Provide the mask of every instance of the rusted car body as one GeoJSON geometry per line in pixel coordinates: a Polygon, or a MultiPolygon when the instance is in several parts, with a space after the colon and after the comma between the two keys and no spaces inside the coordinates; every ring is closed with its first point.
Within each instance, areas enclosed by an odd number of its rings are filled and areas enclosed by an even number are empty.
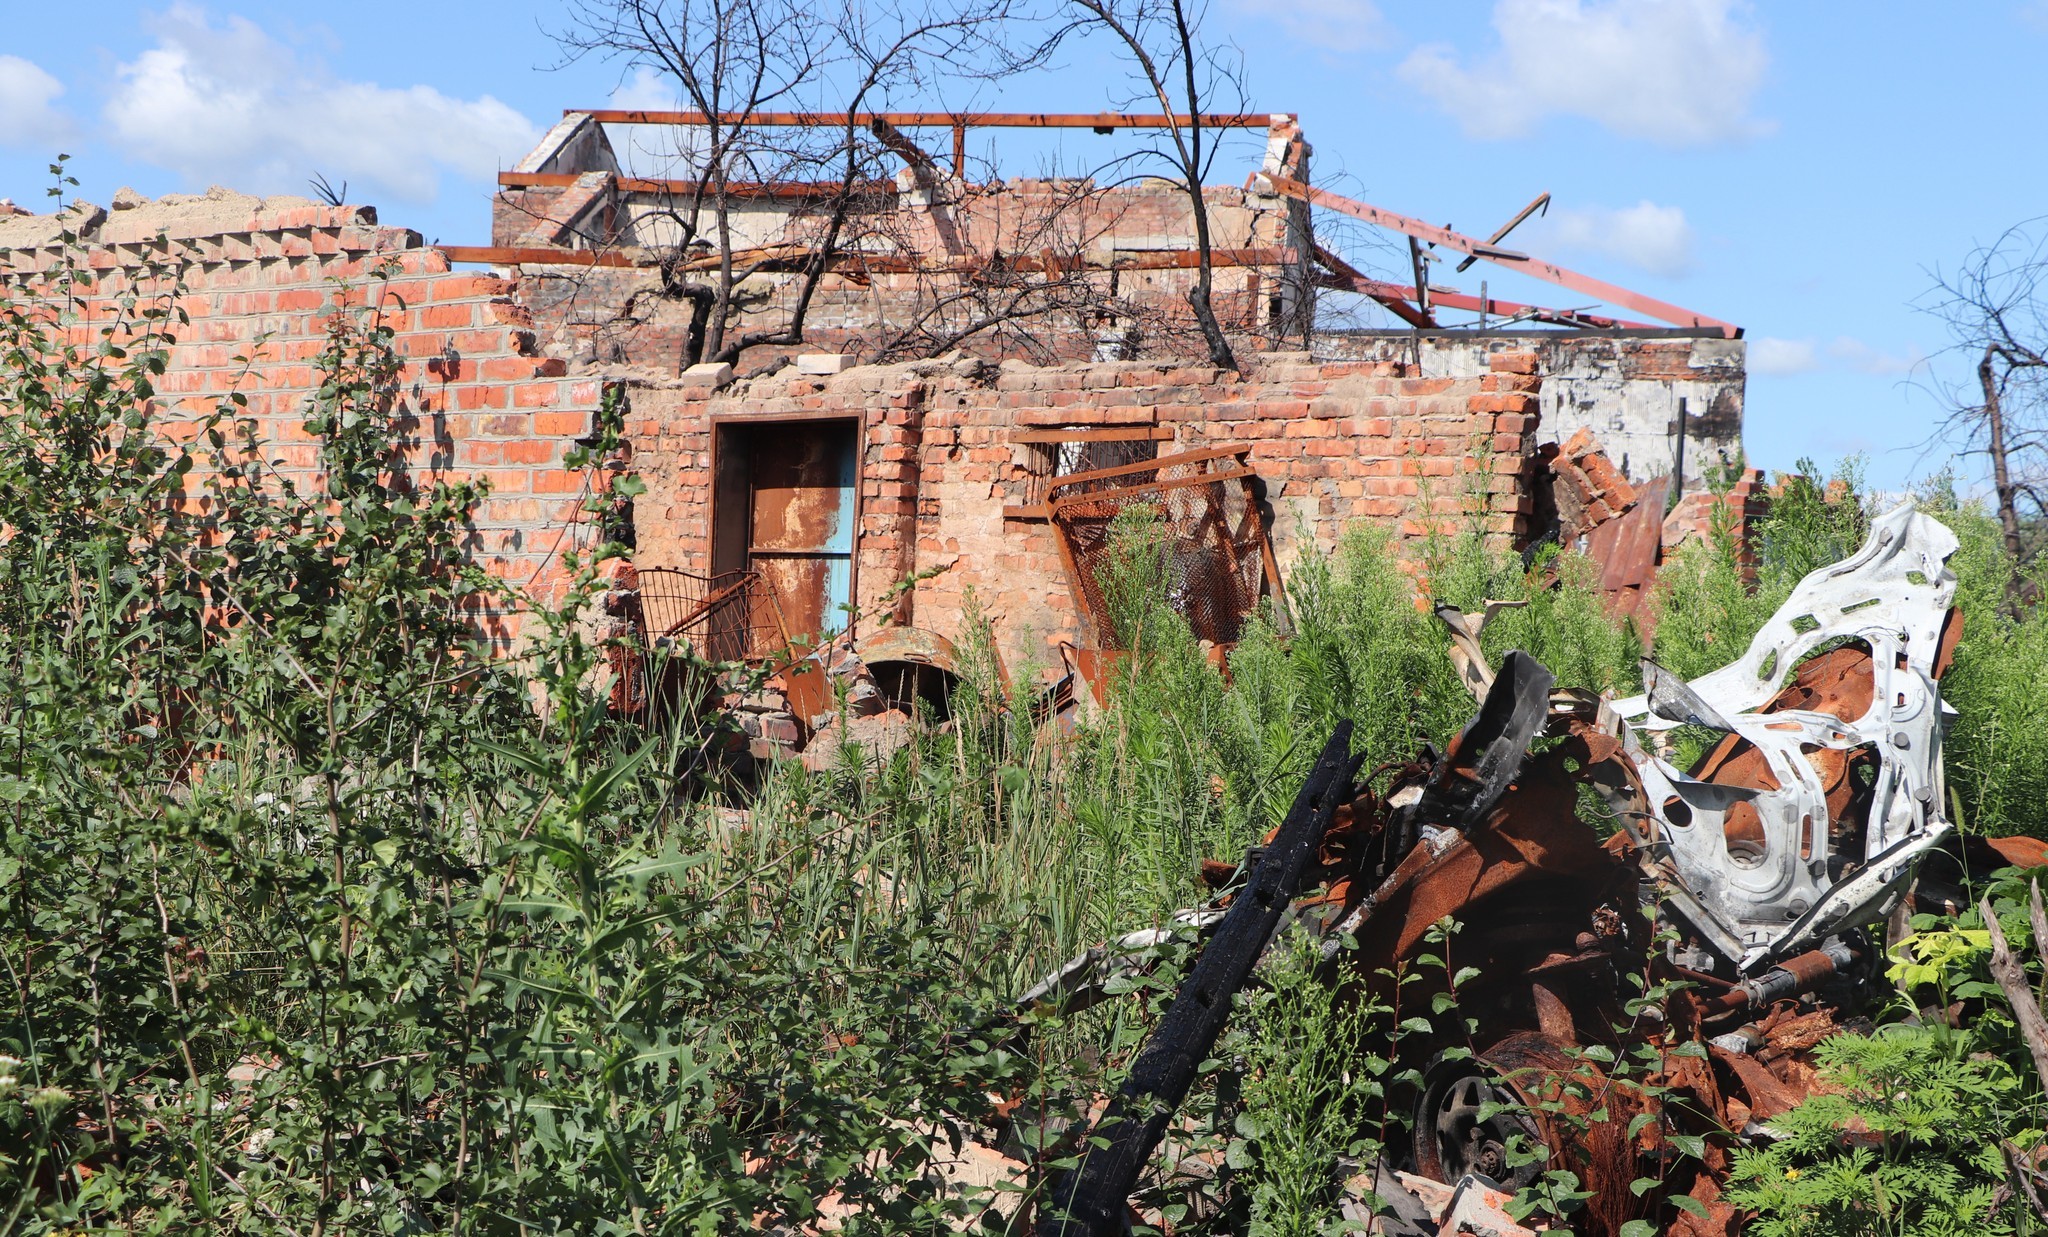
{"type": "MultiPolygon", "coordinates": [[[[1216,1015],[1282,929],[1318,935],[1333,985],[1411,1011],[1440,1007],[1428,1031],[1404,1034],[1394,1051],[1419,1070],[1409,1146],[1389,1150],[1402,1169],[1448,1184],[1471,1180],[1511,1190],[1547,1166],[1572,1170],[1592,1193],[1577,1231],[1611,1235],[1638,1218],[1675,1234],[1733,1234],[1742,1220],[1719,1197],[1731,1148],[1759,1137],[1813,1085],[1810,1050],[1878,996],[1884,920],[1903,914],[1918,864],[1951,837],[1941,765],[1942,679],[1960,631],[1949,529],[1906,506],[1876,520],[1859,552],[1804,579],[1739,660],[1689,683],[1646,661],[1645,696],[1616,702],[1556,687],[1548,670],[1519,651],[1490,667],[1475,640],[1480,616],[1446,615],[1480,711],[1452,744],[1362,776],[1340,728],[1286,820],[1241,863],[1208,865],[1216,898],[1180,918],[1209,937],[1195,972],[1092,1133],[1097,1150],[1055,1187],[1039,1214],[1039,1232],[1112,1232],[1163,1124],[1223,1025],[1216,1015]],[[1679,768],[1673,738],[1687,738],[1705,754],[1679,768]],[[1534,1159],[1513,1154],[1518,1140],[1544,1150],[1534,1159]],[[1211,1016],[1175,1019],[1183,1004],[1211,1016]]],[[[1026,999],[1083,1000],[1124,955],[1111,948],[1076,961],[1026,999]]],[[[2040,846],[2006,846],[1982,861],[2041,860],[2040,846]]]]}

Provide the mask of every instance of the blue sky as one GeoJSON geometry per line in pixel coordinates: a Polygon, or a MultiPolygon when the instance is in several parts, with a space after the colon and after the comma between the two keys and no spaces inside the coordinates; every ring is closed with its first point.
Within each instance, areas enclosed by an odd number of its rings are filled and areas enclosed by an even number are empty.
{"type": "MultiPolygon", "coordinates": [[[[1514,244],[1577,269],[1745,326],[1752,345],[1746,437],[1751,461],[1769,469],[1866,452],[1873,483],[1896,489],[1943,465],[1945,453],[1922,451],[1938,409],[1913,380],[1950,371],[1940,325],[1912,308],[1932,277],[2011,224],[2048,211],[2048,177],[2033,130],[2043,112],[2048,0],[1976,0],[1968,5],[1743,3],[1738,0],[1293,0],[1213,0],[1209,36],[1242,48],[1251,110],[1297,111],[1316,152],[1315,179],[1399,212],[1483,234],[1542,190],[1555,195],[1550,215],[1519,232],[1514,244]]],[[[0,0],[0,195],[42,210],[50,155],[69,151],[85,198],[103,202],[122,184],[151,195],[223,184],[251,193],[300,192],[318,170],[384,217],[449,243],[485,243],[493,173],[518,158],[566,105],[658,104],[661,88],[613,63],[562,65],[547,28],[564,20],[563,5],[536,0],[288,6],[224,0],[185,4],[99,0],[84,6],[0,0]]],[[[1012,110],[1091,110],[1124,102],[1104,64],[1077,48],[1043,71],[972,102],[1012,110]]],[[[1583,298],[1480,265],[1460,277],[1440,268],[1435,279],[1509,298],[1571,306],[1583,298]]],[[[1006,138],[995,152],[1006,172],[1033,172],[1049,152],[1006,138]]],[[[1217,180],[1241,179],[1254,155],[1222,163],[1217,180]]]]}

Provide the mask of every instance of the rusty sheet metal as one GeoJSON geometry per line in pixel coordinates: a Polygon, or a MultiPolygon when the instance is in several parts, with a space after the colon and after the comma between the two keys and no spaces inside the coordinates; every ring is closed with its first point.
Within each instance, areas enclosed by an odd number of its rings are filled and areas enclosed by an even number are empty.
{"type": "MultiPolygon", "coordinates": [[[[1357,950],[1346,952],[1347,963],[1370,984],[1382,983],[1381,972],[1407,971],[1434,924],[1450,916],[1470,925],[1469,934],[1459,941],[1463,962],[1500,976],[1525,976],[1528,970],[1555,954],[1571,955],[1580,935],[1594,920],[1595,909],[1612,897],[1618,879],[1633,884],[1632,872],[1572,815],[1577,793],[1559,758],[1538,757],[1536,762],[1550,765],[1511,790],[1490,819],[1433,853],[1429,845],[1415,847],[1371,896],[1357,950]]],[[[1539,1025],[1533,998],[1525,997],[1493,1012],[1498,1017],[1515,1017],[1532,1029],[1539,1025]]]]}
{"type": "Polygon", "coordinates": [[[748,562],[773,588],[792,636],[804,642],[819,641],[846,625],[845,607],[851,603],[857,432],[852,424],[821,423],[778,426],[775,433],[754,436],[749,479],[748,562]]]}
{"type": "Polygon", "coordinates": [[[1635,614],[1647,587],[1654,581],[1661,545],[1665,499],[1671,480],[1664,476],[1648,482],[1629,511],[1596,527],[1588,537],[1586,555],[1602,569],[1600,584],[1608,613],[1618,616],[1635,614]]]}
{"type": "Polygon", "coordinates": [[[1279,594],[1279,580],[1260,511],[1250,485],[1255,474],[1241,462],[1249,447],[1223,447],[1162,457],[1155,460],[1066,476],[1047,489],[1048,514],[1060,535],[1061,551],[1077,601],[1100,649],[1115,649],[1121,646],[1109,593],[1116,566],[1112,534],[1121,519],[1134,537],[1150,538],[1149,547],[1132,541],[1127,552],[1157,554],[1156,568],[1170,605],[1187,620],[1196,637],[1220,645],[1233,645],[1262,593],[1279,594]],[[1149,527],[1133,522],[1148,519],[1149,527]]]}
{"type": "Polygon", "coordinates": [[[789,704],[791,713],[809,727],[812,719],[831,712],[835,703],[835,694],[829,677],[814,655],[793,659],[779,671],[774,680],[781,688],[789,704]]]}
{"type": "MultiPolygon", "coordinates": [[[[1792,679],[1761,711],[1765,714],[1798,711],[1826,714],[1848,722],[1861,717],[1870,709],[1875,689],[1869,648],[1858,642],[1818,655],[1800,666],[1792,679]]],[[[1819,779],[1827,809],[1830,850],[1861,849],[1864,820],[1855,801],[1862,786],[1852,774],[1875,763],[1868,748],[1842,749],[1822,748],[1806,754],[1819,779]]],[[[1721,738],[1691,770],[1690,776],[1700,782],[1718,785],[1780,789],[1766,753],[1732,731],[1721,738]]],[[[1767,841],[1755,805],[1744,802],[1732,805],[1724,817],[1723,830],[1731,854],[1762,854],[1767,841]]],[[[1815,838],[1802,835],[1801,856],[1812,857],[1815,838]]]]}
{"type": "Polygon", "coordinates": [[[1989,848],[2008,864],[2017,867],[2048,867],[2048,841],[2030,837],[1994,837],[1982,839],[1985,846],[1989,848]]]}
{"type": "Polygon", "coordinates": [[[1606,1074],[1597,1062],[1579,1053],[1576,1042],[1561,1042],[1545,1034],[1524,1032],[1506,1037],[1481,1052],[1479,1060],[1512,1087],[1543,1133],[1543,1142],[1553,1150],[1549,1167],[1572,1170],[1591,1194],[1582,1216],[1584,1231],[1596,1235],[1616,1236],[1629,1221],[1657,1216],[1663,1201],[1655,1196],[1636,1194],[1630,1187],[1648,1158],[1662,1149],[1655,1120],[1634,1137],[1628,1129],[1638,1115],[1656,1115],[1657,1103],[1639,1086],[1606,1074]]]}
{"type": "Polygon", "coordinates": [[[950,698],[960,676],[960,655],[953,642],[938,633],[910,626],[892,625],[873,629],[858,640],[854,649],[867,669],[887,706],[907,713],[918,707],[926,708],[928,716],[940,719],[950,715],[950,698]]]}
{"type": "Polygon", "coordinates": [[[960,674],[960,657],[956,646],[946,637],[925,629],[902,625],[892,625],[878,628],[863,635],[856,642],[855,651],[871,669],[876,665],[899,662],[931,667],[955,675],[960,674]]]}

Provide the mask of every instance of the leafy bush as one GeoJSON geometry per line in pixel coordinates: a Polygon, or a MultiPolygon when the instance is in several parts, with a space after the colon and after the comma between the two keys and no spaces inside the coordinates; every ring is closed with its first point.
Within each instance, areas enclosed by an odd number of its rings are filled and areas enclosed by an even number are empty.
{"type": "MultiPolygon", "coordinates": [[[[463,556],[479,488],[406,475],[407,414],[375,280],[328,327],[319,393],[303,411],[328,481],[304,491],[273,470],[237,396],[176,429],[161,423],[157,390],[180,319],[175,271],[130,285],[89,321],[87,272],[63,267],[31,298],[0,306],[0,886],[0,954],[13,994],[0,1018],[0,1213],[18,1230],[709,1233],[830,1219],[852,1234],[1015,1224],[1015,1194],[956,1184],[947,1168],[966,1140],[998,1137],[994,1103],[1024,1105],[1015,1145],[1040,1174],[1069,1154],[1091,1098],[1113,1088],[1188,959],[1184,941],[1118,999],[1070,1017],[1008,1009],[1008,998],[1081,949],[1205,899],[1194,861],[1240,854],[1285,812],[1323,734],[1345,716],[1376,760],[1451,737],[1472,711],[1426,602],[1526,601],[1487,630],[1488,649],[1529,648],[1570,683],[1633,692],[1637,635],[1603,615],[1587,562],[1566,553],[1526,563],[1471,534],[1435,541],[1416,565],[1368,531],[1294,567],[1286,608],[1257,615],[1223,675],[1166,603],[1153,531],[1133,515],[1113,604],[1132,651],[1109,708],[1066,736],[1041,731],[998,673],[986,627],[969,623],[951,719],[886,757],[849,745],[823,774],[783,765],[752,786],[722,783],[693,758],[716,738],[691,718],[652,732],[606,718],[578,608],[597,585],[587,559],[564,608],[528,607],[531,638],[518,661],[495,657],[475,615],[519,603],[463,556]]],[[[1189,1174],[1148,1183],[1146,1200],[1193,1230],[1329,1230],[1338,1153],[1370,1154],[1363,1114],[1392,1086],[1375,1012],[1341,1004],[1300,957],[1269,971],[1215,1055],[1168,1148],[1189,1174]]],[[[1967,508],[1953,507],[1971,622],[1954,677],[1956,784],[1974,824],[2036,827],[2048,798],[2030,698],[2048,655],[2032,612],[1991,618],[2013,572],[1967,508]]],[[[1671,566],[1659,654],[1701,670],[1732,657],[1787,580],[1846,534],[1849,507],[1801,495],[1776,517],[1758,592],[1745,587],[1718,539],[1671,566]]]]}
{"type": "Polygon", "coordinates": [[[1835,1090],[1814,1095],[1771,1123],[1784,1137],[1765,1148],[1737,1149],[1727,1196],[1732,1205],[1758,1212],[1749,1230],[1766,1237],[1821,1237],[1834,1234],[1991,1235],[2013,1232],[2009,1210],[1996,1214],[1993,1207],[2004,1172],[1998,1147],[2020,1087],[2012,1068],[2000,1059],[1977,1054],[1968,1032],[1933,1026],[1892,1025],[1870,1036],[1843,1034],[1827,1039],[1815,1050],[1822,1076],[1835,1090]]]}
{"type": "Polygon", "coordinates": [[[104,1226],[148,1230],[716,1232],[843,1207],[848,1232],[934,1229],[977,1205],[931,1170],[1031,1063],[975,1027],[1034,956],[1035,914],[967,885],[968,864],[893,883],[920,848],[891,819],[801,798],[766,799],[758,830],[728,831],[694,794],[679,796],[664,762],[695,736],[617,731],[585,687],[597,656],[569,610],[532,612],[542,629],[520,663],[495,659],[466,616],[499,587],[463,565],[460,541],[480,490],[405,476],[391,334],[369,307],[330,324],[319,394],[305,412],[329,482],[305,494],[272,472],[232,398],[187,437],[158,427],[153,394],[177,320],[175,273],[99,322],[82,318],[83,272],[64,271],[40,300],[0,307],[0,520],[17,534],[0,540],[0,876],[11,891],[0,943],[14,992],[1,1020],[0,1175],[13,1225],[35,1231],[104,1226]]]}

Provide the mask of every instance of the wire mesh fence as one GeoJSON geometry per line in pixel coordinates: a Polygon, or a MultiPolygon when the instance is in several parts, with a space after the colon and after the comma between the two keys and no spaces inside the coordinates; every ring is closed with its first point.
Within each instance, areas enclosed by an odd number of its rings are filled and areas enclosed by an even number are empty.
{"type": "Polygon", "coordinates": [[[1061,477],[1047,491],[1048,513],[1059,534],[1068,571],[1099,648],[1118,649],[1127,645],[1117,612],[1120,589],[1136,588],[1162,594],[1168,605],[1186,619],[1197,638],[1220,644],[1235,644],[1265,588],[1278,584],[1243,447],[1228,446],[1061,477]]]}
{"type": "Polygon", "coordinates": [[[614,612],[630,625],[633,641],[612,648],[613,709],[631,714],[686,693],[680,683],[688,663],[760,662],[785,656],[790,642],[773,587],[756,571],[743,570],[707,575],[671,568],[645,567],[635,569],[614,602],[614,612]]]}

